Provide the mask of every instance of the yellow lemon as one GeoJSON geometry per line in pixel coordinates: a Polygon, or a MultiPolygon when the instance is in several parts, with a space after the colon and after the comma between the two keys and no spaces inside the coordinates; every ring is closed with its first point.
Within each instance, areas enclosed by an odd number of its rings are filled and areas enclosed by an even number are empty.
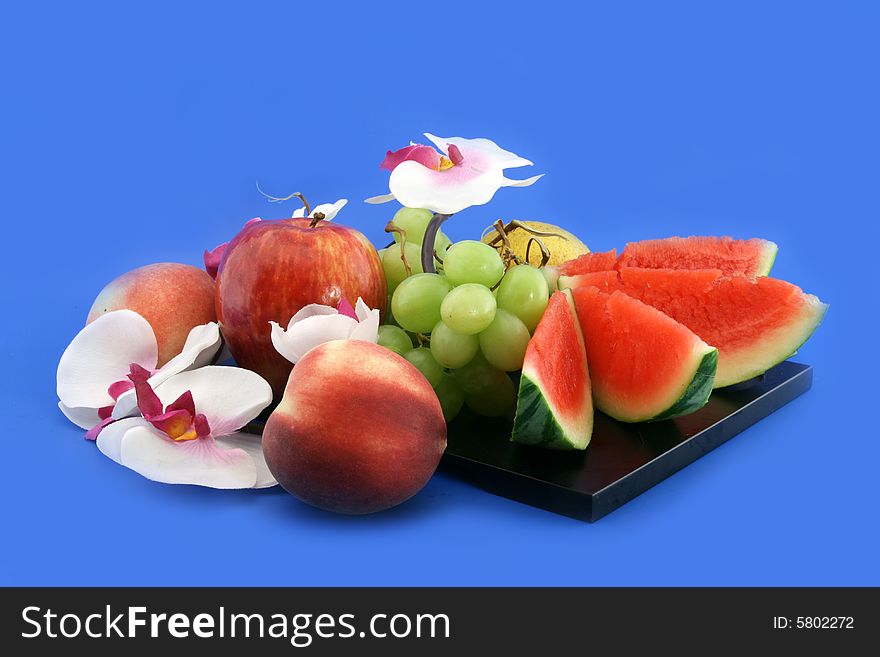
{"type": "MultiPolygon", "coordinates": [[[[525,230],[513,228],[507,233],[511,248],[515,254],[525,260],[526,252],[530,238],[536,237],[544,243],[550,252],[550,258],[547,265],[559,265],[578,256],[589,252],[589,248],[579,239],[571,233],[560,227],[552,224],[534,221],[518,221],[523,225],[532,230],[544,233],[554,233],[560,237],[534,236],[525,230]]],[[[537,266],[541,264],[542,255],[538,244],[532,244],[528,256],[528,263],[537,266]]],[[[489,244],[498,234],[494,228],[489,228],[481,241],[489,244]]],[[[500,241],[492,246],[500,249],[500,241]]]]}

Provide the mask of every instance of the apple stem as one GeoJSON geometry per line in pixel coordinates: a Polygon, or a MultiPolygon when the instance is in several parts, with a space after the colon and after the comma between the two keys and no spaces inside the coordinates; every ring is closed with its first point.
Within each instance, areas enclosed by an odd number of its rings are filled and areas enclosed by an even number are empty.
{"type": "MultiPolygon", "coordinates": [[[[315,213],[310,224],[310,228],[314,228],[320,221],[324,220],[326,215],[320,211],[315,213]]],[[[311,213],[306,213],[309,214],[311,213]]]]}
{"type": "MultiPolygon", "coordinates": [[[[305,216],[311,216],[311,206],[303,194],[299,192],[295,192],[285,197],[276,197],[268,194],[262,190],[257,183],[257,188],[260,193],[267,198],[270,202],[279,203],[287,201],[293,198],[298,198],[302,202],[305,209],[305,216]]],[[[321,219],[325,218],[322,215],[321,219]]]]}
{"type": "Polygon", "coordinates": [[[448,219],[452,215],[439,213],[435,213],[428,224],[423,240],[421,254],[421,262],[424,273],[437,273],[434,264],[434,242],[441,224],[448,219]]]}

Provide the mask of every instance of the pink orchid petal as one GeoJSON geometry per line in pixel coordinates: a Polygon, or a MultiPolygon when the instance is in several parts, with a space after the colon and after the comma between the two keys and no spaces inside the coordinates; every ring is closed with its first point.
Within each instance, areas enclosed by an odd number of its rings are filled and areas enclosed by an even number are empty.
{"type": "Polygon", "coordinates": [[[437,170],[440,166],[440,154],[430,146],[418,144],[413,144],[395,151],[388,151],[379,167],[392,172],[397,166],[406,161],[413,161],[428,169],[437,170]]]}
{"type": "Polygon", "coordinates": [[[175,410],[154,415],[144,416],[149,423],[164,434],[173,439],[181,438],[192,426],[193,416],[184,410],[175,410]]]}
{"type": "Polygon", "coordinates": [[[108,389],[108,393],[112,398],[115,401],[124,393],[134,389],[134,384],[129,380],[120,380],[111,384],[108,389]]]}
{"type": "MultiPolygon", "coordinates": [[[[219,350],[222,342],[218,325],[215,321],[192,328],[188,335],[181,353],[175,356],[149,378],[149,384],[155,389],[170,377],[183,371],[202,367],[210,364],[219,350]]],[[[137,400],[134,390],[122,394],[117,398],[113,416],[117,419],[128,416],[137,410],[137,400]]]]}
{"type": "Polygon", "coordinates": [[[229,244],[229,242],[225,242],[209,250],[205,250],[203,256],[205,269],[212,278],[216,278],[222,259],[229,244]]]}
{"type": "Polygon", "coordinates": [[[496,168],[500,169],[515,168],[532,165],[532,162],[500,147],[491,140],[483,138],[470,139],[458,137],[439,137],[426,132],[424,136],[452,159],[451,150],[453,146],[458,149],[465,160],[471,163],[479,161],[479,168],[484,169],[496,168]]]}
{"type": "Polygon", "coordinates": [[[109,405],[104,407],[97,409],[98,416],[100,420],[104,420],[112,417],[112,412],[114,407],[113,405],[109,405]]]}
{"type": "Polygon", "coordinates": [[[150,372],[137,364],[133,363],[130,368],[129,379],[133,382],[135,390],[137,402],[137,406],[145,418],[160,415],[163,411],[163,407],[158,397],[148,381],[150,377],[150,372]]]}
{"type": "Polygon", "coordinates": [[[462,164],[464,158],[459,148],[454,144],[450,144],[448,148],[448,155],[453,164],[457,166],[462,164]]]}
{"type": "Polygon", "coordinates": [[[191,417],[195,417],[196,413],[193,398],[191,391],[187,390],[180,397],[170,404],[166,406],[165,411],[168,412],[179,410],[185,410],[191,417]]]}
{"type": "Polygon", "coordinates": [[[350,303],[345,297],[342,297],[338,304],[337,308],[337,312],[342,315],[349,317],[358,321],[358,317],[353,306],[350,303]]]}
{"type": "Polygon", "coordinates": [[[211,429],[206,417],[203,413],[199,413],[194,416],[193,425],[199,438],[211,435],[211,429]]]}
{"type": "Polygon", "coordinates": [[[113,418],[108,416],[104,418],[96,425],[88,430],[85,434],[85,439],[93,441],[97,439],[102,430],[109,425],[115,422],[113,418]]]}
{"type": "Polygon", "coordinates": [[[268,383],[256,373],[239,367],[209,366],[178,374],[156,388],[156,392],[161,400],[170,403],[187,390],[191,391],[196,411],[204,415],[214,436],[220,436],[235,432],[258,416],[272,401],[272,391],[268,383]]]}
{"type": "MultiPolygon", "coordinates": [[[[218,271],[229,242],[225,242],[209,250],[205,250],[203,256],[205,269],[210,276],[216,279],[218,271]]],[[[248,226],[256,222],[261,221],[261,217],[255,217],[245,223],[242,230],[248,226]]]]}
{"type": "Polygon", "coordinates": [[[243,449],[225,449],[210,437],[190,441],[178,442],[170,440],[151,427],[137,426],[126,431],[121,443],[120,460],[122,464],[149,479],[163,483],[176,484],[190,484],[222,489],[254,488],[257,482],[257,469],[253,458],[243,449]]]}

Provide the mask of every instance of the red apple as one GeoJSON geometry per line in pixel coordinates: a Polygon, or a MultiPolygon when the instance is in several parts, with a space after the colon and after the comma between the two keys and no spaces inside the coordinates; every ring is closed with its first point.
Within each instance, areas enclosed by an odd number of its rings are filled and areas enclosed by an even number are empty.
{"type": "Polygon", "coordinates": [[[223,257],[216,280],[216,310],[223,334],[237,363],[262,375],[272,386],[276,400],[280,399],[292,367],[291,363],[277,353],[270,340],[270,320],[285,327],[296,312],[308,304],[317,303],[336,307],[343,297],[353,304],[360,296],[368,306],[384,313],[386,302],[386,282],[378,253],[366,237],[356,229],[335,223],[304,218],[291,218],[273,221],[259,221],[246,226],[230,243],[223,257]]]}
{"type": "Polygon", "coordinates": [[[196,326],[216,321],[214,298],[215,294],[214,282],[206,272],[190,265],[175,263],[157,263],[138,268],[121,275],[104,287],[95,300],[88,314],[87,323],[91,322],[104,313],[124,309],[132,310],[145,318],[153,328],[158,344],[158,368],[180,352],[191,329],[196,326]]]}
{"type": "Polygon", "coordinates": [[[325,343],[308,351],[292,371],[280,404],[268,419],[264,430],[262,446],[269,469],[284,489],[301,500],[320,508],[346,514],[365,514],[392,507],[408,499],[420,490],[435,471],[446,445],[446,425],[440,403],[426,378],[403,357],[377,344],[356,340],[339,340],[325,343]]]}

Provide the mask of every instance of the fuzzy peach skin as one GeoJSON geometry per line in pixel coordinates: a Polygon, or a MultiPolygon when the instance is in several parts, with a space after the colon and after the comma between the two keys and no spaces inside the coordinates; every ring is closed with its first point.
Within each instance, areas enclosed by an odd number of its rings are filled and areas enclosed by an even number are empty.
{"type": "Polygon", "coordinates": [[[216,321],[214,282],[204,270],[189,265],[176,263],[157,263],[134,269],[114,279],[99,293],[88,314],[87,325],[103,314],[112,311],[126,309],[136,312],[145,318],[153,328],[158,342],[158,368],[180,352],[191,329],[196,326],[216,321]]]}
{"type": "Polygon", "coordinates": [[[263,449],[269,469],[284,489],[301,500],[318,508],[346,514],[366,514],[386,509],[402,503],[418,492],[432,476],[446,447],[446,425],[438,399],[424,376],[404,358],[379,345],[359,340],[339,340],[325,343],[308,351],[293,369],[280,404],[270,417],[263,432],[263,449]]]}

